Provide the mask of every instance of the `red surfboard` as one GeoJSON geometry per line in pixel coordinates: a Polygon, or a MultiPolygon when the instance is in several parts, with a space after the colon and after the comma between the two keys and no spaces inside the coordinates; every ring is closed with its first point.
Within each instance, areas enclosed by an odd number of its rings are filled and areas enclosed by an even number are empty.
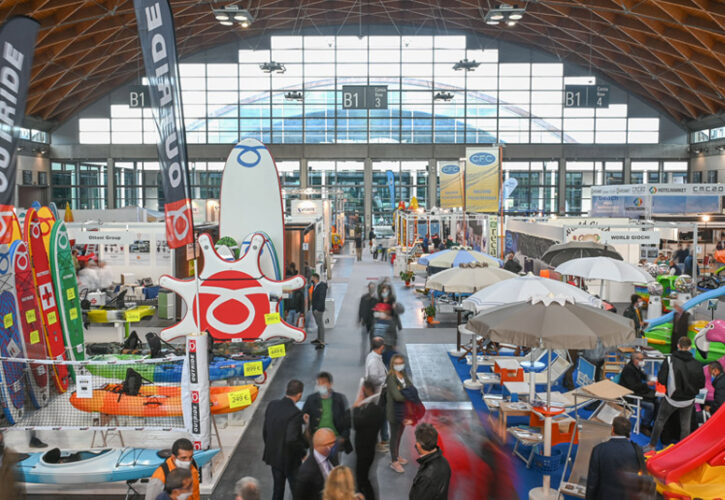
{"type": "MultiPolygon", "coordinates": [[[[33,273],[37,290],[41,312],[41,316],[46,338],[46,346],[50,357],[59,360],[67,360],[63,336],[56,301],[49,264],[48,256],[45,249],[41,227],[35,209],[31,208],[26,212],[25,223],[25,238],[29,248],[33,264],[33,273]]],[[[54,382],[58,391],[62,393],[68,389],[69,376],[67,365],[53,365],[55,375],[54,382]]]]}

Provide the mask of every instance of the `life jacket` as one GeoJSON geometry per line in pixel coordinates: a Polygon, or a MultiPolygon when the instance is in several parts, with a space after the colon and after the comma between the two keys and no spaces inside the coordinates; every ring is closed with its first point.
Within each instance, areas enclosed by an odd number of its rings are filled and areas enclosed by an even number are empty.
{"type": "MultiPolygon", "coordinates": [[[[164,485],[165,484],[168,473],[176,468],[173,455],[166,459],[156,470],[151,477],[160,480],[164,485]]],[[[192,494],[189,500],[200,500],[200,474],[199,469],[194,459],[192,458],[190,467],[192,478],[192,494]]]]}

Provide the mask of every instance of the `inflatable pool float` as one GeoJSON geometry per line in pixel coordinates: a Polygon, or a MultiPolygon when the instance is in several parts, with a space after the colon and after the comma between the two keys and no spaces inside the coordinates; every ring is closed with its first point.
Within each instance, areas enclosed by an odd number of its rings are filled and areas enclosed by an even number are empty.
{"type": "MultiPolygon", "coordinates": [[[[134,396],[122,394],[122,384],[107,384],[101,388],[93,390],[93,396],[89,398],[79,398],[75,392],[71,395],[70,402],[76,409],[87,412],[97,412],[110,415],[122,415],[140,417],[170,417],[182,415],[182,403],[180,386],[168,386],[146,385],[141,387],[138,395],[134,396]]],[[[211,414],[225,414],[242,410],[250,405],[257,398],[258,388],[252,384],[241,386],[216,386],[210,388],[211,414]]]]}
{"type": "MultiPolygon", "coordinates": [[[[97,376],[114,379],[125,379],[127,368],[131,367],[147,380],[156,383],[177,383],[181,382],[182,366],[182,361],[174,361],[166,363],[148,363],[135,365],[121,364],[90,364],[85,367],[92,374],[97,376]]],[[[236,360],[223,357],[214,357],[209,363],[209,377],[211,381],[240,377],[245,377],[245,365],[253,363],[261,364],[264,373],[272,360],[268,357],[253,359],[236,360]]],[[[129,354],[96,355],[88,360],[92,362],[97,361],[105,362],[122,360],[127,361],[149,359],[149,356],[129,354]]],[[[253,377],[260,375],[258,369],[253,377]]]]}
{"type": "MultiPolygon", "coordinates": [[[[162,451],[138,448],[78,450],[62,450],[55,448],[44,452],[22,454],[16,468],[21,481],[28,483],[59,484],[81,484],[136,480],[151,476],[170,454],[168,450],[162,451]]],[[[194,459],[200,467],[208,463],[220,451],[217,449],[194,452],[194,459]]]]}
{"type": "MultiPolygon", "coordinates": [[[[665,354],[671,354],[670,344],[672,331],[672,323],[667,322],[656,326],[650,329],[645,332],[645,338],[648,342],[649,346],[665,354]]],[[[707,326],[708,321],[698,320],[691,323],[688,330],[688,336],[694,341],[698,332],[707,326]]],[[[723,351],[721,355],[725,354],[725,346],[723,346],[723,351]]],[[[698,360],[703,361],[702,355],[698,360]]],[[[719,356],[714,358],[719,360],[719,356]]]]}
{"type": "Polygon", "coordinates": [[[690,335],[696,348],[696,360],[703,362],[719,361],[725,354],[725,321],[721,320],[714,320],[710,322],[694,322],[697,323],[707,323],[699,327],[694,335],[690,335]]]}

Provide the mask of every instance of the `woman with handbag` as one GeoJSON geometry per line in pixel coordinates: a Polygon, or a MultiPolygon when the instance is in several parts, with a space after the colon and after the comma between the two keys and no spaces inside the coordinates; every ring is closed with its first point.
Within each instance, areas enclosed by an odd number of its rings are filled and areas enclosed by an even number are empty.
{"type": "Polygon", "coordinates": [[[399,354],[394,354],[391,358],[389,372],[386,380],[385,401],[386,417],[390,425],[390,438],[391,468],[400,474],[404,472],[403,465],[407,464],[407,460],[399,456],[399,449],[401,440],[405,427],[414,425],[423,415],[425,410],[418,396],[417,390],[408,376],[405,372],[405,358],[399,354]]]}

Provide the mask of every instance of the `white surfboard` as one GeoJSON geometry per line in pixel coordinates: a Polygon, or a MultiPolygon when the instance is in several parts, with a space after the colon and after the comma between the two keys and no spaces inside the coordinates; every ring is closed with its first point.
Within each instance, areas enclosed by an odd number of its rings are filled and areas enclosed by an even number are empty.
{"type": "Polygon", "coordinates": [[[227,159],[222,179],[220,199],[220,237],[229,236],[240,242],[248,235],[261,231],[267,234],[277,254],[277,272],[269,277],[283,276],[284,256],[284,217],[278,171],[274,161],[266,146],[256,139],[246,138],[233,148],[227,159]]]}

